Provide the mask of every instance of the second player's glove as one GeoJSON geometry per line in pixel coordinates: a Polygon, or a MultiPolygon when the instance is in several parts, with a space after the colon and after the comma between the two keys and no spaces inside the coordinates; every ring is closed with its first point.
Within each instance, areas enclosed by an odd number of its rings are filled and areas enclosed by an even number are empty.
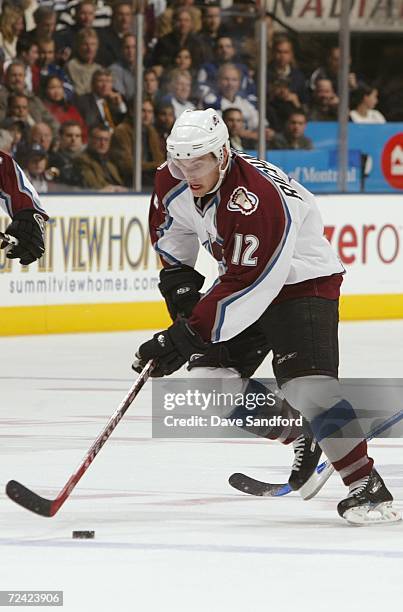
{"type": "MultiPolygon", "coordinates": [[[[8,251],[6,256],[10,259],[20,259],[21,265],[28,265],[41,257],[45,251],[44,241],[45,221],[44,217],[38,212],[33,209],[25,209],[17,212],[14,216],[11,223],[3,232],[10,235],[18,239],[19,244],[11,247],[8,251]]],[[[5,248],[8,244],[4,242],[0,245],[0,248],[5,248]]]]}
{"type": "Polygon", "coordinates": [[[190,316],[194,307],[199,301],[201,296],[199,292],[203,285],[205,278],[193,268],[184,264],[162,269],[160,273],[160,282],[158,286],[161,293],[165,299],[167,307],[173,321],[175,321],[178,315],[186,318],[190,316]]]}
{"type": "Polygon", "coordinates": [[[154,360],[155,366],[151,375],[155,377],[169,375],[176,371],[189,360],[192,356],[204,354],[210,344],[204,342],[197,332],[191,328],[187,321],[183,319],[180,319],[166,330],[156,333],[152,339],[142,344],[139,348],[136,354],[136,358],[131,367],[136,371],[140,373],[149,360],[154,360]]]}

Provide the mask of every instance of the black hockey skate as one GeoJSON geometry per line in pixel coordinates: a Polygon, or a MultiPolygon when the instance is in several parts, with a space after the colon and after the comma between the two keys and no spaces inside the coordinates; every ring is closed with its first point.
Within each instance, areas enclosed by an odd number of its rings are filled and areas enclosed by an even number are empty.
{"type": "Polygon", "coordinates": [[[313,474],[318,464],[322,452],[319,446],[313,437],[305,434],[300,436],[293,442],[295,457],[288,482],[292,490],[297,491],[306,483],[313,474]]]}
{"type": "Polygon", "coordinates": [[[390,522],[395,522],[401,520],[401,514],[392,507],[393,498],[377,471],[373,469],[369,476],[364,479],[360,485],[351,490],[347,498],[346,498],[339,503],[337,508],[339,515],[350,523],[356,525],[360,525],[390,522]]]}

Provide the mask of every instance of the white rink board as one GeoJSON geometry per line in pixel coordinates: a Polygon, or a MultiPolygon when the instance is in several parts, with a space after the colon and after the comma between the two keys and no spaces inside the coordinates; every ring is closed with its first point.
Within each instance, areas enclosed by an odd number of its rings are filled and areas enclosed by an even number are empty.
{"type": "MultiPolygon", "coordinates": [[[[47,226],[46,253],[40,264],[33,264],[27,269],[21,268],[18,262],[5,259],[4,254],[0,255],[0,293],[2,297],[2,306],[26,306],[68,304],[159,301],[158,280],[158,259],[150,244],[148,230],[148,198],[143,196],[105,197],[87,196],[42,197],[42,202],[51,219],[47,226]]],[[[5,217],[0,217],[0,228],[4,228],[8,222],[5,217]]]]}
{"type": "MultiPolygon", "coordinates": [[[[157,257],[150,245],[147,226],[149,197],[129,195],[119,196],[72,195],[42,197],[43,204],[51,217],[47,233],[47,252],[45,260],[24,269],[17,262],[6,260],[3,251],[0,255],[0,291],[3,306],[27,306],[73,304],[119,303],[161,301],[157,287],[159,266],[157,257]]],[[[398,195],[336,195],[317,197],[325,225],[325,231],[347,271],[343,285],[343,295],[390,294],[403,294],[403,259],[402,252],[403,198],[398,195]]],[[[207,276],[206,289],[216,277],[217,266],[208,253],[201,249],[197,267],[207,276]]],[[[0,229],[4,229],[9,221],[5,216],[0,216],[0,229]]]]}
{"type": "Polygon", "coordinates": [[[330,196],[318,196],[317,199],[324,222],[326,235],[335,249],[347,271],[342,288],[343,294],[351,295],[358,294],[403,294],[403,195],[378,195],[330,196]]]}

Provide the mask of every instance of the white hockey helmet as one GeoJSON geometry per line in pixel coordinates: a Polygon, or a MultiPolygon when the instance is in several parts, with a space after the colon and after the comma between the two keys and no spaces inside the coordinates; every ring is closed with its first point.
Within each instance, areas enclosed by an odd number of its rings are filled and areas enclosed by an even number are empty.
{"type": "Polygon", "coordinates": [[[167,140],[167,156],[168,168],[173,176],[181,180],[200,177],[208,173],[216,166],[220,166],[219,179],[213,190],[219,189],[230,161],[230,148],[228,128],[218,113],[212,108],[204,110],[185,110],[176,121],[167,140]],[[221,168],[225,149],[228,153],[228,159],[225,167],[221,168]],[[182,163],[186,160],[193,162],[190,164],[182,163]],[[214,157],[207,157],[211,152],[214,157]]]}

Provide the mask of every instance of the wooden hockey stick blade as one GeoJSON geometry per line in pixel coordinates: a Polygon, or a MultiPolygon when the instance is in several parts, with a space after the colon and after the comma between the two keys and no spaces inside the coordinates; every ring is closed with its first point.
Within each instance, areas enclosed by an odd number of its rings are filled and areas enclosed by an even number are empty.
{"type": "Polygon", "coordinates": [[[66,500],[89,467],[122,418],[137,395],[147,380],[154,366],[153,361],[149,361],[143,369],[139,376],[123,399],[103,430],[98,436],[85,456],[80,464],[55,499],[49,500],[38,495],[20,483],[14,480],[9,481],[6,486],[6,493],[10,499],[24,508],[44,517],[53,517],[66,500]]]}

